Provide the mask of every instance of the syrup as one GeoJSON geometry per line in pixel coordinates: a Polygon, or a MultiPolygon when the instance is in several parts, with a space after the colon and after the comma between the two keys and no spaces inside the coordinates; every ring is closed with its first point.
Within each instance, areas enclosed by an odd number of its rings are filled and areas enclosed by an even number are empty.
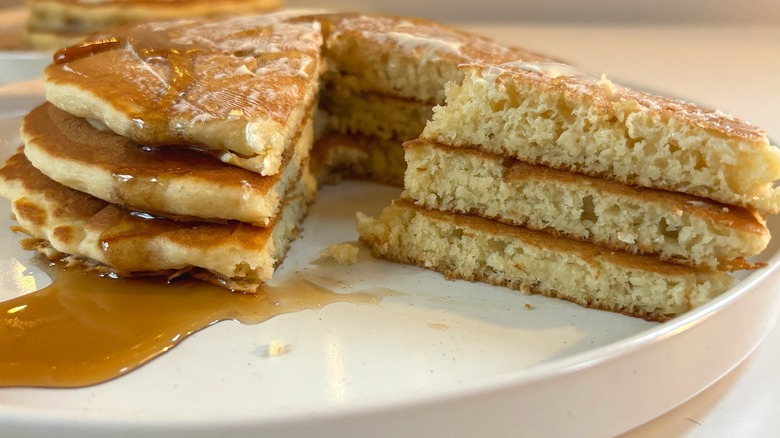
{"type": "Polygon", "coordinates": [[[112,37],[94,41],[90,41],[60,49],[54,53],[53,60],[55,64],[64,64],[89,56],[119,48],[124,43],[116,37],[112,37]]]}
{"type": "Polygon", "coordinates": [[[298,276],[283,279],[280,286],[265,286],[255,295],[230,293],[219,287],[188,278],[180,278],[167,282],[162,278],[114,279],[78,269],[55,267],[54,282],[49,286],[36,292],[0,303],[0,386],[77,387],[100,383],[126,374],[169,350],[191,334],[222,320],[235,320],[245,324],[256,324],[278,315],[318,308],[337,302],[372,304],[381,298],[363,293],[337,294],[309,282],[298,276]]]}
{"type": "Polygon", "coordinates": [[[53,59],[55,64],[67,64],[91,56],[125,47],[146,63],[150,64],[162,64],[169,72],[164,88],[155,101],[152,108],[144,108],[139,112],[130,116],[138,128],[143,129],[151,138],[166,139],[169,128],[170,111],[183,100],[195,79],[194,72],[197,55],[203,51],[202,47],[186,44],[174,44],[168,30],[158,30],[126,36],[117,36],[83,43],[58,50],[53,59]]]}

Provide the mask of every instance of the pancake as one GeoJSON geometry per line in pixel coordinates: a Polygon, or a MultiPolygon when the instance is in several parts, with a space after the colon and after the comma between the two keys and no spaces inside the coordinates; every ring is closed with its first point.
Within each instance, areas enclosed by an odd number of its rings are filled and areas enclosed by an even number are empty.
{"type": "Polygon", "coordinates": [[[350,135],[354,137],[335,136],[317,144],[328,147],[317,150],[316,155],[326,160],[318,175],[328,182],[345,177],[366,178],[400,186],[405,166],[402,157],[401,143],[419,136],[436,103],[442,103],[445,82],[462,80],[462,72],[456,67],[463,62],[501,62],[513,60],[544,60],[548,59],[521,49],[506,47],[486,38],[422,19],[362,14],[328,14],[313,17],[322,22],[325,33],[325,55],[330,65],[323,77],[324,86],[319,101],[320,108],[325,116],[324,131],[350,135]]]}
{"type": "Polygon", "coordinates": [[[404,197],[427,209],[473,214],[570,238],[589,241],[614,250],[656,255],[664,260],[711,269],[746,269],[752,266],[743,259],[759,254],[769,242],[770,234],[763,221],[750,211],[740,207],[730,206],[687,194],[640,188],[537,165],[531,165],[470,149],[450,147],[416,139],[405,144],[407,168],[404,197]]]}
{"type": "Polygon", "coordinates": [[[145,147],[109,131],[100,131],[85,120],[65,112],[47,103],[35,109],[25,117],[21,130],[26,156],[37,169],[59,183],[129,209],[162,215],[213,220],[236,220],[262,226],[268,225],[279,211],[285,193],[294,186],[308,156],[312,141],[311,121],[294,138],[295,145],[283,157],[283,171],[273,176],[263,176],[245,169],[223,163],[210,155],[186,148],[153,148],[145,147]]]}
{"type": "Polygon", "coordinates": [[[395,261],[413,264],[443,273],[446,277],[485,282],[567,300],[588,307],[612,311],[656,321],[663,321],[683,313],[715,297],[733,285],[736,281],[725,273],[697,269],[659,261],[655,258],[605,250],[589,243],[566,239],[478,217],[423,209],[406,200],[397,200],[375,219],[358,214],[358,229],[361,241],[372,249],[375,255],[395,261]]]}
{"type": "Polygon", "coordinates": [[[701,108],[689,103],[656,96],[622,87],[603,79],[592,78],[570,66],[560,64],[512,62],[499,65],[477,63],[461,66],[466,78],[461,84],[452,84],[447,90],[447,105],[436,109],[433,118],[421,135],[424,139],[455,146],[470,147],[527,162],[609,179],[629,184],[687,193],[772,214],[780,213],[780,189],[773,187],[773,182],[780,178],[780,150],[769,144],[764,131],[721,112],[701,108]]]}
{"type": "Polygon", "coordinates": [[[29,40],[36,49],[55,49],[76,43],[87,34],[114,26],[138,22],[184,18],[211,18],[221,16],[245,14],[267,11],[281,6],[281,1],[277,0],[169,0],[163,1],[145,0],[27,0],[26,4],[29,11],[28,28],[29,40]]]}
{"type": "Polygon", "coordinates": [[[395,140],[398,146],[404,141],[418,137],[433,113],[432,105],[414,100],[389,96],[370,92],[356,92],[345,87],[341,87],[336,84],[330,84],[321,91],[318,105],[324,117],[324,131],[345,134],[356,134],[374,137],[381,140],[395,140]]]}
{"type": "Polygon", "coordinates": [[[324,63],[320,59],[322,36],[318,21],[294,22],[285,21],[289,14],[272,14],[202,22],[163,22],[143,24],[95,36],[81,45],[68,48],[55,55],[57,61],[45,69],[45,90],[47,100],[61,109],[77,116],[97,121],[122,136],[147,145],[188,145],[211,151],[223,161],[266,175],[273,175],[281,170],[282,156],[313,109],[324,63]]]}
{"type": "Polygon", "coordinates": [[[398,186],[403,186],[403,178],[406,167],[402,148],[396,140],[384,140],[374,137],[356,134],[339,134],[331,132],[318,139],[313,148],[311,157],[312,163],[312,171],[319,181],[323,183],[335,183],[345,178],[363,179],[398,186]]]}
{"type": "Polygon", "coordinates": [[[444,84],[450,81],[459,81],[464,75],[456,66],[469,62],[488,62],[497,63],[520,60],[531,61],[550,60],[545,57],[517,48],[506,47],[492,40],[457,29],[422,19],[362,14],[332,14],[319,17],[326,33],[326,56],[332,61],[325,80],[355,90],[372,92],[434,104],[444,102],[444,84]]]}
{"type": "Polygon", "coordinates": [[[50,179],[33,167],[20,150],[9,159],[0,171],[0,195],[11,200],[14,214],[19,224],[19,229],[31,237],[49,243],[38,247],[45,251],[48,244],[57,251],[83,260],[88,264],[99,263],[102,268],[120,276],[139,275],[177,275],[185,271],[235,290],[252,292],[260,284],[271,277],[275,267],[283,258],[292,240],[297,236],[308,205],[313,199],[316,186],[307,169],[303,171],[300,182],[287,196],[280,215],[267,227],[261,228],[235,221],[222,224],[175,221],[126,210],[81,192],[66,187],[50,179]]]}

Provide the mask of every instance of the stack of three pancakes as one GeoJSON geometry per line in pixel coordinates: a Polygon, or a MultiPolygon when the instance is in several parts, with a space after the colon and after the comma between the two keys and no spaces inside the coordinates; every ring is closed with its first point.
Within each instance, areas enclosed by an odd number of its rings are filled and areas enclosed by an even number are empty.
{"type": "Polygon", "coordinates": [[[309,170],[307,157],[313,141],[312,115],[321,69],[322,32],[317,22],[291,23],[278,16],[259,16],[211,22],[168,22],[140,25],[123,33],[99,35],[89,42],[60,51],[45,72],[47,102],[25,117],[21,131],[24,146],[0,171],[0,192],[11,200],[20,229],[31,237],[26,243],[54,258],[64,257],[120,276],[153,274],[175,276],[186,273],[238,291],[252,291],[270,277],[296,235],[317,187],[309,170]]]}
{"type": "Polygon", "coordinates": [[[512,62],[503,64],[474,63],[461,66],[466,80],[448,87],[446,106],[438,107],[419,139],[405,143],[405,193],[377,218],[359,216],[360,239],[381,257],[434,269],[454,278],[482,281],[569,300],[582,305],[660,321],[674,317],[722,293],[735,283],[728,271],[755,268],[745,259],[764,250],[770,237],[763,218],[780,210],[780,191],[772,186],[780,176],[780,152],[769,144],[763,131],[720,112],[624,88],[561,64],[512,62]]]}

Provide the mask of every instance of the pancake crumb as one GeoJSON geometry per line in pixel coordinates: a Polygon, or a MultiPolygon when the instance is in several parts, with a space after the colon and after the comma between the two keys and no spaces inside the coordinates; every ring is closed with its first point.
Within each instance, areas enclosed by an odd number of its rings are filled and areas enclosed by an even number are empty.
{"type": "Polygon", "coordinates": [[[525,310],[530,310],[534,309],[534,306],[528,303],[525,303],[524,306],[525,310]]]}
{"type": "Polygon", "coordinates": [[[338,244],[334,244],[329,246],[320,253],[322,259],[333,259],[338,265],[352,265],[356,263],[358,259],[359,247],[351,243],[342,243],[338,244]]]}
{"type": "Polygon", "coordinates": [[[279,340],[274,340],[269,343],[267,353],[267,357],[276,357],[282,355],[286,350],[284,341],[279,340]]]}

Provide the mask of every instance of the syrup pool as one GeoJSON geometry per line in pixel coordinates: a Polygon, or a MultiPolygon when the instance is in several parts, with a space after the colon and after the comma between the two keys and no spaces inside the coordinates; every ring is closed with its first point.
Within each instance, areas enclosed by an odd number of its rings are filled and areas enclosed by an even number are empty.
{"type": "Polygon", "coordinates": [[[0,386],[77,387],[100,383],[126,374],[167,351],[195,332],[223,320],[234,320],[247,324],[256,324],[282,314],[320,308],[333,303],[375,304],[382,298],[360,293],[339,294],[316,285],[297,275],[289,275],[276,286],[263,286],[256,295],[231,293],[222,288],[193,279],[181,278],[168,282],[162,278],[113,279],[77,269],[53,267],[53,284],[44,289],[0,303],[0,386]]]}

